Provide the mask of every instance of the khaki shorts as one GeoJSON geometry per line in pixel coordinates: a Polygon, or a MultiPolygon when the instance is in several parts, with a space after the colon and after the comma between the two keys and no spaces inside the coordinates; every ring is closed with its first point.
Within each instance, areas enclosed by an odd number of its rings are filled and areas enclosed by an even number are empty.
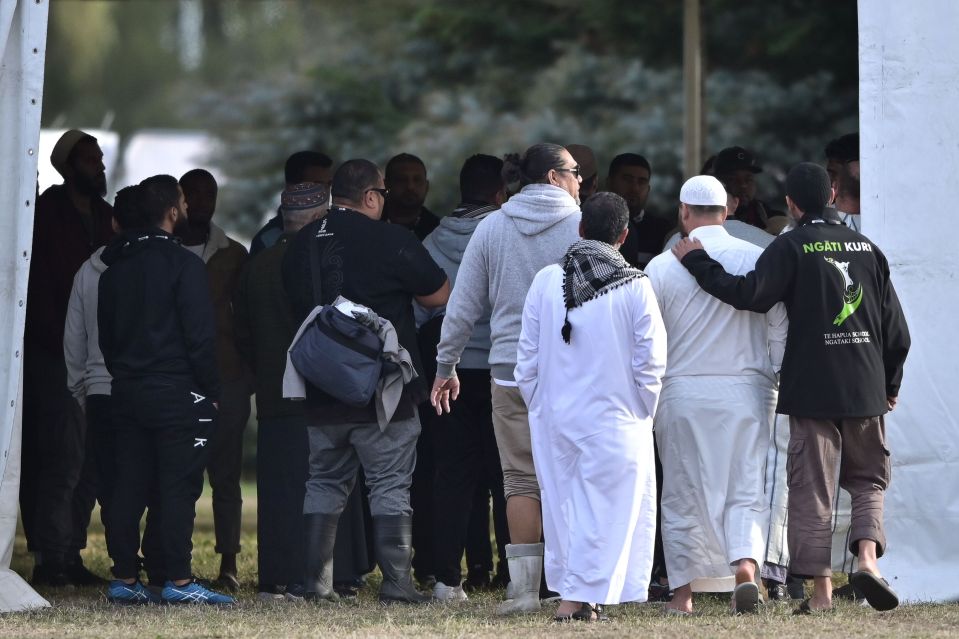
{"type": "Polygon", "coordinates": [[[504,478],[504,491],[506,498],[513,496],[524,496],[539,500],[540,492],[533,461],[528,415],[528,411],[518,387],[500,386],[492,380],[492,420],[504,478]]]}

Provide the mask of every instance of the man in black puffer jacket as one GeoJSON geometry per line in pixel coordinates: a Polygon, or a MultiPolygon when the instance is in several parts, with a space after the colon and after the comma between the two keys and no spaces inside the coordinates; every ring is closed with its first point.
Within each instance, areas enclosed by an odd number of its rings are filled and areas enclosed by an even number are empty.
{"type": "Polygon", "coordinates": [[[738,309],[765,312],[781,300],[787,307],[789,326],[782,369],[777,412],[789,416],[791,429],[787,464],[790,573],[815,579],[814,596],[796,611],[800,613],[831,608],[831,507],[836,488],[836,465],[840,467],[838,484],[852,495],[851,551],[859,557],[859,569],[849,579],[875,609],[886,610],[898,606],[898,598],[879,574],[877,562],[886,547],[882,521],[884,492],[890,480],[890,462],[883,415],[895,407],[910,341],[907,325],[893,286],[886,257],[867,238],[842,224],[832,209],[825,208],[834,195],[826,171],[814,163],[800,163],[789,172],[786,183],[787,206],[798,227],[778,237],[759,257],[754,271],[744,276],[730,276],[693,240],[683,240],[672,250],[705,291],[738,309]]]}
{"type": "Polygon", "coordinates": [[[215,326],[208,281],[202,260],[179,245],[172,232],[186,217],[186,203],[175,177],[158,175],[141,183],[143,225],[122,234],[101,255],[107,269],[100,278],[98,314],[99,341],[106,365],[112,376],[113,417],[116,429],[117,475],[113,509],[107,522],[106,535],[115,578],[108,590],[108,599],[120,603],[152,603],[159,599],[138,581],[137,553],[140,546],[139,521],[152,491],[156,491],[162,525],[163,564],[168,578],[161,595],[165,603],[235,604],[232,598],[211,591],[191,579],[192,536],[196,501],[201,493],[211,434],[214,430],[220,389],[215,356],[215,326]]]}

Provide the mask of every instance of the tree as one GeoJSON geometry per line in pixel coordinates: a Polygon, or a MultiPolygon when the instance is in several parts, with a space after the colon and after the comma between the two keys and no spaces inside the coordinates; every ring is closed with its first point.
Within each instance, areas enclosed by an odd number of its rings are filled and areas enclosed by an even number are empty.
{"type": "MultiPolygon", "coordinates": [[[[232,180],[222,189],[223,211],[250,232],[276,202],[284,159],[293,151],[316,147],[341,160],[361,155],[382,163],[395,152],[408,151],[422,155],[431,174],[430,206],[442,214],[455,204],[457,172],[463,159],[473,153],[519,151],[535,141],[591,144],[603,163],[624,150],[645,153],[654,164],[653,208],[671,212],[678,187],[682,143],[681,50],[682,3],[647,0],[529,0],[521,2],[435,0],[238,2],[209,0],[101,2],[73,3],[53,0],[44,123],[98,124],[106,112],[116,111],[115,128],[123,135],[144,127],[199,128],[216,132],[223,144],[216,161],[232,180]],[[198,59],[179,54],[185,44],[200,52],[198,59]],[[183,39],[187,32],[203,40],[197,47],[183,39]],[[66,34],[82,23],[82,36],[66,34]],[[183,27],[187,18],[201,23],[183,27]]],[[[781,170],[800,159],[820,160],[826,140],[856,127],[858,103],[855,0],[785,0],[775,3],[743,3],[732,0],[703,0],[706,67],[705,97],[708,151],[736,143],[752,148],[768,168],[761,184],[769,198],[779,198],[781,170]]]]}

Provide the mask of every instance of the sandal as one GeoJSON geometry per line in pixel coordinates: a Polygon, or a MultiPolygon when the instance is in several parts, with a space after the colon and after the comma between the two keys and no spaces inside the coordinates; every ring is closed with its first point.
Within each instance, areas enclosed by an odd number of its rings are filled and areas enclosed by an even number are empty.
{"type": "MultiPolygon", "coordinates": [[[[571,622],[575,620],[577,621],[582,620],[581,614],[582,608],[572,613],[565,615],[555,615],[553,618],[553,622],[558,623],[567,623],[571,622]]],[[[589,606],[585,602],[582,606],[589,606]]]]}
{"type": "Polygon", "coordinates": [[[553,621],[559,623],[565,623],[573,621],[596,622],[607,622],[611,620],[604,613],[601,605],[592,606],[588,603],[583,603],[579,610],[568,615],[558,615],[553,617],[553,621]]]}
{"type": "Polygon", "coordinates": [[[869,605],[878,611],[887,611],[896,608],[899,603],[898,597],[884,578],[879,577],[868,571],[859,571],[850,575],[850,583],[863,594],[869,605]]]}
{"type": "Polygon", "coordinates": [[[753,582],[745,582],[737,585],[734,590],[733,597],[733,602],[734,614],[752,614],[757,612],[761,599],[758,586],[753,582]]]}

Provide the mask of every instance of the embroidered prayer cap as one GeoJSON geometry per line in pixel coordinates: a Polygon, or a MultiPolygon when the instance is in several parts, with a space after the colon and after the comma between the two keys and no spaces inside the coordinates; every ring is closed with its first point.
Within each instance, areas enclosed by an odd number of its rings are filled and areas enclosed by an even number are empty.
{"type": "Polygon", "coordinates": [[[324,183],[304,182],[287,186],[281,194],[281,208],[285,211],[295,211],[319,208],[327,205],[329,201],[329,189],[324,183]]]}
{"type": "Polygon", "coordinates": [[[71,129],[62,134],[56,143],[52,151],[50,158],[52,166],[62,175],[68,158],[72,150],[81,139],[94,137],[83,131],[75,129],[71,129]]]}
{"type": "Polygon", "coordinates": [[[580,167],[580,174],[584,180],[588,180],[597,174],[597,164],[593,150],[588,146],[577,144],[570,144],[565,147],[580,167]]]}
{"type": "Polygon", "coordinates": [[[680,201],[685,204],[690,205],[715,206],[727,206],[727,193],[721,182],[716,177],[705,175],[699,175],[691,178],[684,183],[680,193],[680,201]]]}

